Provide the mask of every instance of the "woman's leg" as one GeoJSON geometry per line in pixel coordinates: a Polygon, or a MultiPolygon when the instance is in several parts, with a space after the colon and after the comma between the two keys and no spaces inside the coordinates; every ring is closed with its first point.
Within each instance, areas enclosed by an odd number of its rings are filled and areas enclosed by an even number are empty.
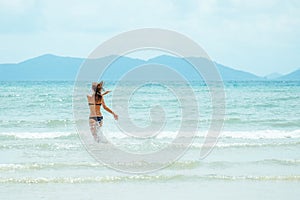
{"type": "Polygon", "coordinates": [[[97,135],[97,130],[96,125],[97,127],[97,122],[93,119],[89,119],[90,130],[95,140],[95,141],[99,142],[99,139],[97,135]]]}
{"type": "Polygon", "coordinates": [[[99,122],[98,123],[98,129],[97,134],[99,138],[99,142],[103,143],[107,143],[108,142],[104,135],[103,134],[101,127],[102,127],[103,123],[103,119],[99,122]]]}

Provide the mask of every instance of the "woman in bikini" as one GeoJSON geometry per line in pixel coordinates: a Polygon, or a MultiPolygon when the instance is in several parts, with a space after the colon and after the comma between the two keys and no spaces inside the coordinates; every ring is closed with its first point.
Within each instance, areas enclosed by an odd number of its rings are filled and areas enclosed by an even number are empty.
{"type": "Polygon", "coordinates": [[[100,127],[102,126],[103,122],[103,116],[100,109],[102,105],[105,110],[113,115],[115,120],[118,120],[118,115],[114,113],[111,109],[106,106],[104,99],[104,95],[105,95],[111,91],[106,91],[106,92],[102,94],[101,92],[103,91],[103,86],[104,82],[102,81],[99,83],[93,83],[92,86],[93,94],[91,95],[87,95],[88,102],[90,110],[89,121],[90,129],[95,141],[99,142],[99,138],[97,134],[97,126],[100,127]]]}

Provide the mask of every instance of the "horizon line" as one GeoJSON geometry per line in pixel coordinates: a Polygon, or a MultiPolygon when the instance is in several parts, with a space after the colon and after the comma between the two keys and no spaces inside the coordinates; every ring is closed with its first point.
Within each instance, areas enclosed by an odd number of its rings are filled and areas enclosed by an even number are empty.
{"type": "MultiPolygon", "coordinates": [[[[168,54],[162,54],[147,58],[147,59],[137,57],[133,56],[121,55],[112,55],[114,54],[106,56],[105,56],[97,58],[90,58],[91,59],[96,59],[94,60],[101,59],[107,57],[113,56],[124,57],[132,59],[140,60],[146,62],[153,59],[163,56],[166,56],[176,58],[202,58],[206,59],[208,58],[191,56],[189,57],[181,57],[168,54]]],[[[63,58],[80,59],[85,60],[90,59],[88,58],[80,57],[63,55],[59,55],[51,53],[44,53],[46,54],[41,54],[37,56],[31,57],[27,59],[20,61],[21,62],[0,63],[0,65],[4,65],[19,64],[23,63],[27,61],[35,59],[40,57],[47,56],[59,57],[63,58]]],[[[260,75],[255,74],[257,73],[242,70],[234,67],[225,65],[211,59],[212,62],[216,64],[221,65],[225,67],[228,67],[235,70],[245,72],[250,73],[254,75],[259,77],[266,78],[271,75],[276,74],[279,76],[284,76],[297,71],[300,70],[300,67],[296,68],[293,70],[289,72],[283,74],[278,72],[274,71],[262,76],[260,75]]]]}

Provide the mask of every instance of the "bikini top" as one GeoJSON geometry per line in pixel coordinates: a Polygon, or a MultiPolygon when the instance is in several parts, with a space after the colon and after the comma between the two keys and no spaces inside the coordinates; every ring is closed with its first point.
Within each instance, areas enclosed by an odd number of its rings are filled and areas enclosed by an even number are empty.
{"type": "Polygon", "coordinates": [[[87,105],[91,106],[89,105],[97,105],[101,106],[101,103],[97,104],[90,103],[87,105]]]}

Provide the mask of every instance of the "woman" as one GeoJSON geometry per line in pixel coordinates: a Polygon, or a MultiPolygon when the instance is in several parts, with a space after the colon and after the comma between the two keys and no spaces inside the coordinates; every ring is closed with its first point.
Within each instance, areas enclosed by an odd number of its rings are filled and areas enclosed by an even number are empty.
{"type": "Polygon", "coordinates": [[[97,126],[101,127],[103,123],[103,118],[102,114],[100,110],[101,104],[105,110],[113,115],[115,120],[118,120],[118,115],[114,113],[111,109],[106,106],[104,99],[104,95],[105,95],[111,91],[106,91],[106,92],[102,94],[101,92],[103,91],[103,82],[102,80],[99,84],[95,83],[92,84],[93,95],[87,95],[88,102],[90,110],[89,121],[90,129],[95,141],[99,142],[100,139],[99,138],[97,134],[97,126]]]}

